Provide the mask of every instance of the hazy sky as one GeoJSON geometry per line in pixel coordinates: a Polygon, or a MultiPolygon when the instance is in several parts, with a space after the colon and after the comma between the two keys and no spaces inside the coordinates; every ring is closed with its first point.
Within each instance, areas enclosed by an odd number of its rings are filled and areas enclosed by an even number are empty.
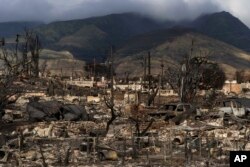
{"type": "Polygon", "coordinates": [[[204,13],[210,13],[224,10],[229,12],[240,19],[250,27],[250,0],[0,0],[0,22],[9,21],[13,21],[36,20],[48,22],[58,20],[84,18],[92,16],[98,16],[113,13],[132,12],[136,12],[154,17],[160,19],[170,19],[174,20],[187,19],[192,19],[204,13]]]}

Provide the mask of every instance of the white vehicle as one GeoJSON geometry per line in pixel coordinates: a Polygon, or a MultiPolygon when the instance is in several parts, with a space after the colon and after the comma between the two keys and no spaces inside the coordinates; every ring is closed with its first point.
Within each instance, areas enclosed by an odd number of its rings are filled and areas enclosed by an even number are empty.
{"type": "Polygon", "coordinates": [[[233,99],[229,99],[225,100],[217,101],[215,105],[214,110],[220,111],[219,112],[220,115],[229,114],[229,115],[233,114],[233,115],[238,117],[242,117],[246,115],[246,110],[244,106],[239,102],[233,99]]]}

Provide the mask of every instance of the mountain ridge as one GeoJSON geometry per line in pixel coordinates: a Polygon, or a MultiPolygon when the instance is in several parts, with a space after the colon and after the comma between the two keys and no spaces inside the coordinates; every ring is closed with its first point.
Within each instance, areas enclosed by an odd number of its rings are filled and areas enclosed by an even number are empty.
{"type": "Polygon", "coordinates": [[[245,69],[250,70],[250,54],[239,49],[226,43],[207,36],[189,28],[183,28],[179,27],[178,29],[175,28],[162,31],[158,31],[146,34],[139,37],[135,37],[129,41],[122,47],[117,51],[115,61],[116,68],[118,75],[124,75],[125,72],[129,73],[135,76],[142,76],[143,72],[143,66],[142,68],[143,58],[147,55],[149,50],[151,52],[152,62],[152,74],[156,75],[160,74],[161,70],[161,63],[165,64],[165,67],[170,65],[178,66],[184,60],[185,56],[190,55],[191,43],[194,42],[192,56],[208,56],[209,60],[217,62],[224,69],[226,73],[228,78],[233,78],[236,70],[241,69],[245,69]],[[149,40],[157,41],[155,39],[159,39],[157,42],[153,43],[149,40]],[[139,49],[143,46],[147,46],[147,48],[139,49]],[[137,41],[144,41],[144,45],[143,43],[137,41]],[[132,51],[137,50],[137,53],[132,51]],[[154,39],[152,39],[153,35],[154,39]]]}
{"type": "MultiPolygon", "coordinates": [[[[199,46],[205,50],[215,50],[217,54],[217,60],[224,61],[223,67],[227,67],[232,71],[239,67],[249,68],[248,62],[249,54],[245,51],[250,51],[250,29],[238,19],[227,12],[218,12],[216,13],[203,15],[192,21],[175,22],[171,21],[160,22],[144,16],[132,13],[118,14],[113,14],[105,16],[74,20],[60,21],[41,25],[35,29],[41,38],[44,48],[58,51],[63,50],[67,50],[73,54],[78,59],[84,60],[88,62],[92,62],[94,58],[98,62],[105,61],[107,56],[105,52],[111,45],[115,45],[118,51],[119,57],[125,64],[137,58],[136,56],[138,53],[150,51],[154,54],[157,53],[159,58],[161,54],[169,54],[179,59],[181,58],[179,54],[183,55],[189,53],[187,48],[190,47],[192,38],[202,41],[203,46],[199,46]],[[171,48],[173,44],[176,48],[169,53],[160,49],[166,45],[171,48]],[[185,40],[190,42],[183,42],[185,40]],[[219,34],[225,34],[220,36],[219,34]]],[[[171,60],[171,56],[165,58],[171,60]]]]}
{"type": "Polygon", "coordinates": [[[125,14],[113,14],[101,17],[96,17],[79,20],[68,21],[64,22],[63,21],[51,23],[38,29],[38,33],[42,36],[46,36],[43,39],[45,43],[48,43],[48,47],[52,48],[57,47],[60,49],[68,49],[77,56],[80,53],[76,50],[80,50],[83,55],[79,55],[84,57],[88,59],[88,57],[94,56],[98,57],[98,54],[104,54],[105,49],[109,47],[110,45],[115,44],[118,46],[131,37],[140,34],[165,27],[169,27],[174,23],[170,22],[166,22],[162,24],[152,19],[137,14],[127,13],[125,14]],[[78,39],[78,46],[73,46],[67,44],[67,42],[70,43],[76,39],[78,39]],[[86,42],[84,36],[88,36],[89,40],[86,42]],[[91,45],[95,49],[86,47],[86,45],[91,45]],[[59,42],[63,37],[65,43],[59,42]],[[95,39],[97,39],[97,44],[95,43],[95,39]],[[100,34],[101,36],[97,36],[96,34],[100,34]],[[69,39],[66,42],[65,39],[69,39]],[[75,50],[71,48],[74,47],[75,50]],[[101,35],[105,34],[104,36],[101,35]]]}
{"type": "Polygon", "coordinates": [[[250,29],[242,22],[237,18],[232,15],[228,12],[223,11],[223,12],[216,13],[204,15],[199,17],[191,23],[191,27],[195,28],[196,29],[200,32],[214,38],[228,43],[237,47],[241,49],[250,51],[250,29]]]}
{"type": "MultiPolygon", "coordinates": [[[[109,45],[115,45],[119,47],[124,44],[127,40],[136,36],[153,31],[171,28],[175,26],[185,26],[196,30],[206,35],[228,43],[246,51],[250,51],[250,29],[237,18],[227,12],[226,11],[203,15],[191,21],[187,21],[177,22],[169,20],[163,21],[157,21],[149,17],[134,13],[110,14],[110,15],[94,17],[82,19],[52,22],[48,24],[39,24],[39,26],[35,26],[35,30],[40,36],[45,48],[56,50],[68,50],[74,54],[79,59],[90,61],[94,57],[102,59],[105,55],[105,50],[111,46],[109,45]]],[[[0,30],[2,25],[0,22],[0,30]]]]}

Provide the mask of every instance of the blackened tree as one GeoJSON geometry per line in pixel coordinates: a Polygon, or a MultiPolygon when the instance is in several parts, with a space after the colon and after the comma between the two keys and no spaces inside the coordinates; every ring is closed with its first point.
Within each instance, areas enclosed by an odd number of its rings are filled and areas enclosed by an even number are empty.
{"type": "Polygon", "coordinates": [[[173,67],[169,67],[167,71],[166,72],[166,77],[167,81],[174,90],[179,93],[181,101],[184,102],[192,102],[196,95],[199,90],[221,89],[222,88],[226,78],[224,72],[219,66],[216,62],[208,61],[207,57],[197,56],[189,59],[188,57],[183,61],[182,65],[175,66],[173,67]]]}

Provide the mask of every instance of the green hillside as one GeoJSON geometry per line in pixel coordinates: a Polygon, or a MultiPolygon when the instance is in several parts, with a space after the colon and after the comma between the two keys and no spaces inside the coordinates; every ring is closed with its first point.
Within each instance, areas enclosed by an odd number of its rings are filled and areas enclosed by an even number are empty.
{"type": "MultiPolygon", "coordinates": [[[[244,50],[248,50],[250,47],[250,31],[248,27],[244,25],[241,21],[225,11],[217,13],[201,16],[195,20],[183,23],[167,21],[165,22],[158,22],[152,19],[139,15],[130,13],[120,14],[113,14],[105,16],[90,18],[86,19],[55,22],[43,26],[38,29],[37,30],[42,38],[46,47],[57,50],[68,50],[74,54],[77,58],[92,61],[94,56],[100,60],[104,57],[105,49],[109,48],[112,44],[119,48],[122,45],[129,39],[139,35],[157,30],[168,28],[178,25],[183,25],[187,27],[191,27],[206,35],[228,43],[244,50]]],[[[152,35],[150,40],[154,43],[160,41],[152,35]]],[[[143,46],[140,48],[147,48],[147,46],[143,46]]]]}
{"type": "Polygon", "coordinates": [[[133,36],[154,30],[158,29],[172,26],[174,22],[168,22],[160,23],[151,19],[135,14],[129,13],[124,14],[114,14],[106,16],[101,17],[97,17],[80,20],[63,21],[59,22],[54,22],[45,26],[38,28],[37,31],[40,35],[45,46],[45,47],[52,48],[57,50],[61,50],[61,49],[70,51],[79,58],[87,60],[92,60],[93,56],[96,56],[97,59],[102,57],[108,47],[113,44],[119,46],[125,41],[133,36]]]}
{"type": "Polygon", "coordinates": [[[152,74],[156,75],[160,74],[161,69],[160,66],[163,61],[166,70],[166,68],[172,65],[179,65],[186,55],[190,53],[192,40],[194,40],[194,49],[192,55],[195,56],[208,56],[209,59],[217,62],[224,68],[226,72],[228,77],[232,77],[235,73],[235,69],[250,69],[250,54],[225,43],[206,36],[199,33],[190,29],[180,28],[176,28],[165,30],[157,31],[149,33],[139,36],[135,37],[127,42],[123,47],[117,51],[115,61],[116,59],[116,72],[120,75],[124,75],[125,72],[128,72],[135,76],[142,76],[143,72],[143,68],[142,65],[144,56],[147,56],[148,51],[150,51],[152,56],[152,74]]]}
{"type": "Polygon", "coordinates": [[[227,12],[219,12],[221,13],[217,13],[206,15],[204,15],[195,20],[192,24],[193,27],[199,31],[209,36],[220,40],[228,43],[242,49],[250,52],[250,29],[237,18],[227,12]]]}
{"type": "MultiPolygon", "coordinates": [[[[87,61],[92,63],[95,56],[97,61],[104,61],[107,56],[105,51],[114,44],[118,51],[117,68],[121,74],[126,70],[136,68],[136,72],[140,73],[141,67],[142,55],[146,55],[148,51],[152,52],[154,64],[157,70],[160,61],[176,63],[182,59],[182,56],[190,52],[191,39],[195,39],[195,54],[209,54],[212,59],[217,61],[232,75],[236,68],[249,68],[249,55],[246,51],[250,51],[250,29],[238,19],[227,12],[221,12],[201,16],[194,21],[176,22],[169,21],[161,22],[156,21],[147,17],[132,13],[114,14],[98,17],[76,20],[72,20],[55,22],[34,26],[42,41],[43,48],[58,51],[65,50],[73,54],[75,58],[87,61]],[[188,28],[181,28],[177,25],[181,25],[188,28]]],[[[12,34],[13,42],[16,34],[27,23],[19,22],[10,24],[0,23],[0,32],[7,34],[12,34]]],[[[49,55],[53,57],[54,53],[49,55]]]]}
{"type": "Polygon", "coordinates": [[[60,75],[69,76],[83,76],[84,72],[85,73],[84,69],[85,65],[85,62],[80,60],[75,59],[73,55],[70,52],[66,51],[59,51],[61,52],[45,49],[43,49],[40,54],[40,59],[39,64],[41,71],[45,66],[45,72],[48,73],[48,71],[51,75],[55,75],[60,76],[60,75]]]}

